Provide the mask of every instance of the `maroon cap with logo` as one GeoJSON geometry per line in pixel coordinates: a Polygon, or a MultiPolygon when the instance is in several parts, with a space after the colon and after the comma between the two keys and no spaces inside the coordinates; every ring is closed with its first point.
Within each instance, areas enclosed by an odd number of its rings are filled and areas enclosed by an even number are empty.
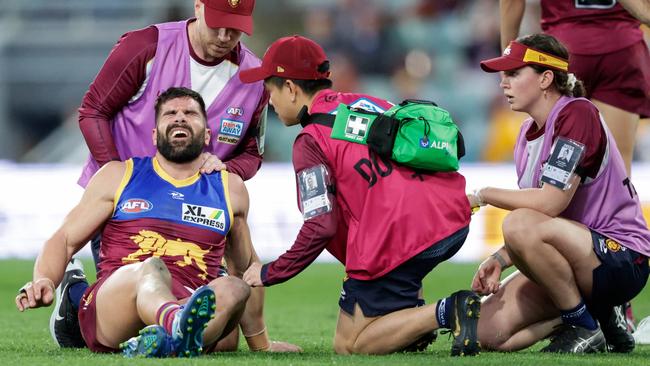
{"type": "Polygon", "coordinates": [[[253,22],[252,15],[255,4],[255,0],[200,0],[204,5],[204,14],[207,25],[211,28],[230,28],[242,31],[250,36],[253,31],[253,22]]]}
{"type": "Polygon", "coordinates": [[[265,79],[271,76],[276,76],[288,79],[307,80],[327,79],[330,75],[329,69],[323,71],[321,66],[327,59],[326,55],[322,47],[315,42],[305,37],[294,35],[295,36],[285,37],[279,39],[270,45],[263,57],[261,66],[241,71],[239,75],[241,81],[245,83],[250,83],[265,79]]]}
{"type": "Polygon", "coordinates": [[[568,60],[544,52],[527,46],[516,41],[512,41],[504,51],[502,56],[482,61],[480,63],[481,68],[487,72],[494,72],[515,70],[530,64],[534,64],[543,66],[560,71],[568,72],[568,60]]]}

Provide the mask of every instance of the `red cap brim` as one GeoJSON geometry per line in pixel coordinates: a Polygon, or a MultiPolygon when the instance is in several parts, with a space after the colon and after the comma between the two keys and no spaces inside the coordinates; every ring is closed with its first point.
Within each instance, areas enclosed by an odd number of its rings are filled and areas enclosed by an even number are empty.
{"type": "Polygon", "coordinates": [[[517,59],[505,56],[494,58],[480,62],[481,68],[486,72],[492,73],[502,71],[508,71],[520,68],[527,65],[524,61],[517,59]]]}
{"type": "Polygon", "coordinates": [[[253,20],[251,15],[242,15],[223,12],[212,9],[206,6],[205,9],[205,21],[209,28],[229,28],[239,30],[250,36],[253,32],[253,20]]]}
{"type": "Polygon", "coordinates": [[[253,83],[265,79],[273,75],[264,70],[261,65],[260,67],[253,68],[240,71],[239,76],[240,81],[244,83],[253,83]]]}

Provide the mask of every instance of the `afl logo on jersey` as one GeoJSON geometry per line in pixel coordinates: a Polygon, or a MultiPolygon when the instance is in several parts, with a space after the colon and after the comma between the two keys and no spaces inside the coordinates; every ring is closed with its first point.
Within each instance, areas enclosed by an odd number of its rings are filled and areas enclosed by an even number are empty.
{"type": "Polygon", "coordinates": [[[127,214],[134,213],[141,213],[149,211],[153,208],[153,204],[148,200],[133,198],[135,199],[130,199],[121,204],[119,210],[120,211],[127,214]]]}
{"type": "Polygon", "coordinates": [[[236,116],[238,117],[243,115],[243,109],[240,107],[230,107],[227,109],[227,113],[232,116],[236,116]]]}

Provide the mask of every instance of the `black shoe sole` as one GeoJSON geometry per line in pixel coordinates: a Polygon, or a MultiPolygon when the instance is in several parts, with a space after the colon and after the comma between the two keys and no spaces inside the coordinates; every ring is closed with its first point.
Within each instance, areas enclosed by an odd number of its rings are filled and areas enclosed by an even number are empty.
{"type": "Polygon", "coordinates": [[[459,322],[461,328],[458,336],[455,336],[451,351],[451,356],[472,356],[480,354],[480,342],[478,341],[477,328],[478,320],[480,317],[480,297],[472,292],[471,294],[462,299],[465,303],[463,307],[462,307],[466,314],[456,314],[456,316],[460,316],[463,320],[459,322]]]}

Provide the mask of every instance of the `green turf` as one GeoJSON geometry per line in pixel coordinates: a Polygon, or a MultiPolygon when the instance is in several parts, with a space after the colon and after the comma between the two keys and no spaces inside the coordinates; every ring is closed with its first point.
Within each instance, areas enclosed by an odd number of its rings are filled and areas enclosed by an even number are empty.
{"type": "MultiPolygon", "coordinates": [[[[85,350],[60,350],[51,339],[48,330],[50,308],[18,312],[13,302],[17,289],[27,280],[31,278],[32,261],[5,260],[0,262],[0,337],[0,365],[59,365],[63,366],[82,365],[91,366],[116,364],[145,365],[231,364],[244,365],[410,365],[419,364],[460,365],[504,365],[508,366],[547,365],[650,365],[650,346],[638,346],[634,353],[624,356],[612,354],[602,355],[572,356],[544,355],[537,352],[539,346],[522,352],[506,354],[485,352],[474,358],[453,358],[449,357],[450,341],[446,336],[441,336],[426,352],[417,354],[398,354],[386,356],[337,356],[331,349],[333,334],[338,312],[337,304],[343,272],[341,266],[333,264],[315,264],[290,282],[267,289],[265,315],[268,328],[272,339],[288,341],[302,346],[305,352],[297,355],[253,354],[245,350],[246,346],[240,343],[240,351],[235,353],[212,355],[193,360],[182,359],[152,360],[138,359],[127,360],[118,355],[97,355],[85,350]]],[[[430,302],[453,291],[468,286],[477,265],[442,264],[425,281],[425,298],[430,302]]],[[[650,314],[650,290],[646,289],[634,302],[634,309],[638,318],[650,314]]],[[[87,261],[86,269],[93,266],[87,261]]]]}

